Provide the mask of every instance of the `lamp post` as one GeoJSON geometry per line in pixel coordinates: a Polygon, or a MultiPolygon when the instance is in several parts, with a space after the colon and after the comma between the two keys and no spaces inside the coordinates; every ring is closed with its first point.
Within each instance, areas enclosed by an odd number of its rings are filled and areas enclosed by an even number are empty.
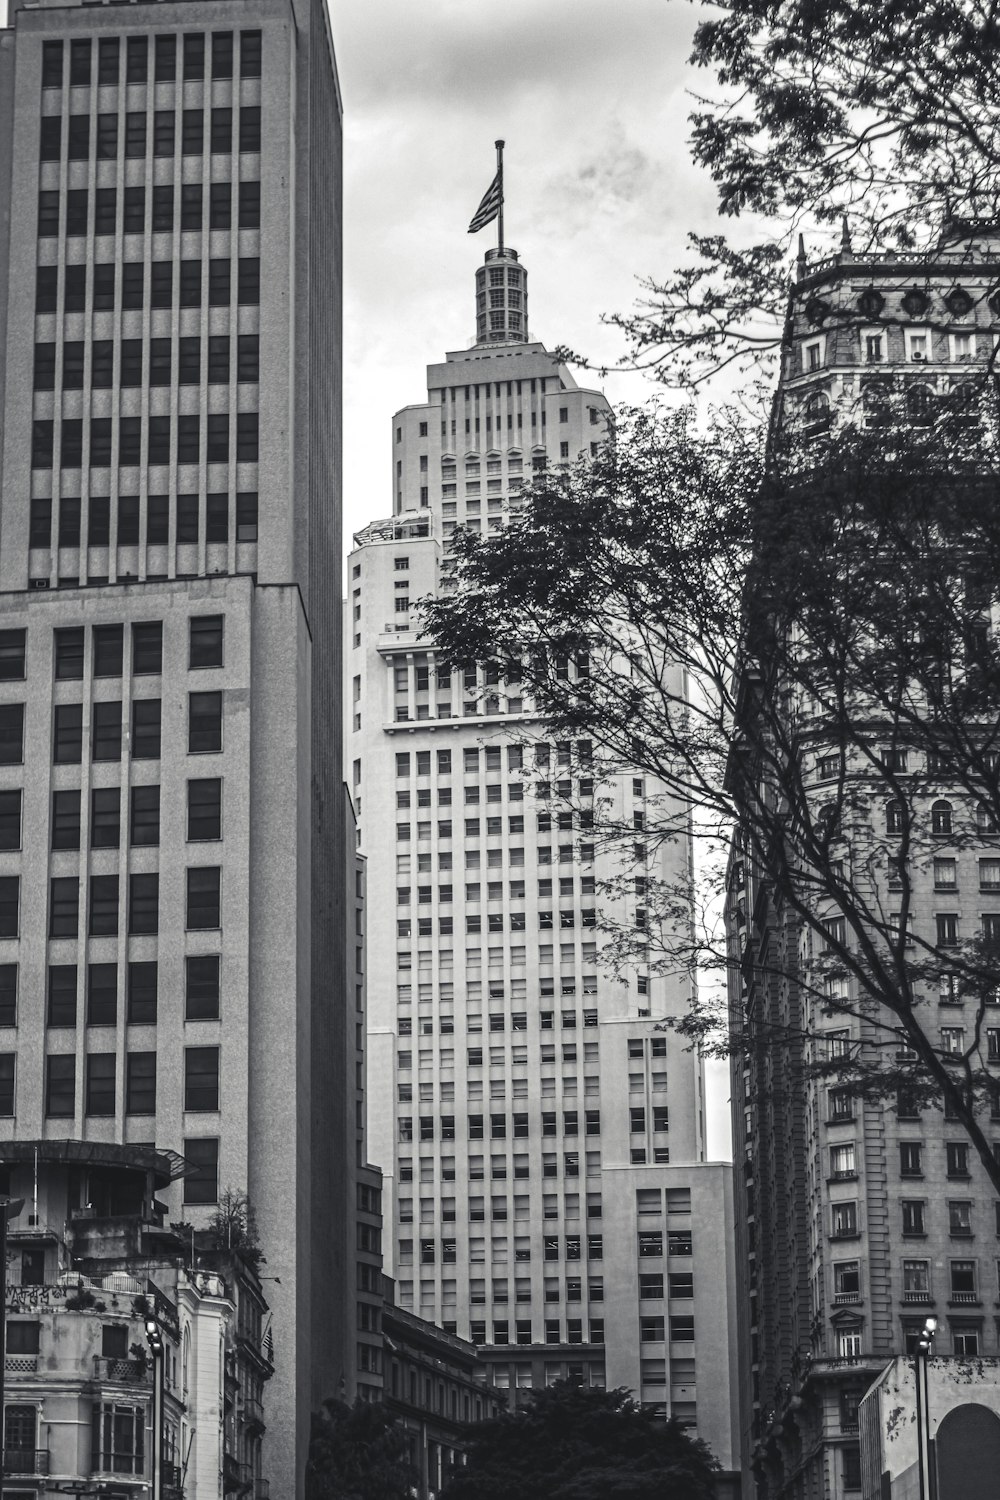
{"type": "Polygon", "coordinates": [[[926,1318],[918,1343],[914,1359],[914,1371],[916,1387],[916,1400],[919,1492],[920,1500],[934,1500],[930,1459],[928,1358],[932,1349],[938,1319],[932,1315],[926,1318]]]}
{"type": "Polygon", "coordinates": [[[153,1403],[153,1426],[152,1479],[151,1500],[161,1500],[162,1494],[163,1402],[163,1365],[164,1349],[161,1330],[155,1317],[148,1317],[145,1323],[146,1338],[153,1358],[154,1386],[153,1403]]]}
{"type": "Polygon", "coordinates": [[[2,1497],[4,1460],[6,1452],[6,1429],[4,1395],[5,1391],[6,1333],[7,1251],[7,1234],[8,1220],[19,1215],[25,1200],[2,1197],[0,1201],[0,1294],[2,1298],[2,1308],[0,1312],[0,1497],[2,1497]]]}

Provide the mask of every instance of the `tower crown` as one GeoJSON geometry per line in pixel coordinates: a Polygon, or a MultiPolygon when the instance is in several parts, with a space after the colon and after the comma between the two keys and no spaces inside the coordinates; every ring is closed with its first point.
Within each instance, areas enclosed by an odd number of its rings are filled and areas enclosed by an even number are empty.
{"type": "Polygon", "coordinates": [[[527,271],[520,265],[517,251],[506,246],[487,250],[485,264],[476,271],[476,346],[499,343],[524,343],[527,338],[527,271]]]}

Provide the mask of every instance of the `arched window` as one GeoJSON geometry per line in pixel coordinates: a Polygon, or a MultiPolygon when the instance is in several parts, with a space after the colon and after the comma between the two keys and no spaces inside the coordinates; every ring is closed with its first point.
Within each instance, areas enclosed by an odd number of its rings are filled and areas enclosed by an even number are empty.
{"type": "Polygon", "coordinates": [[[878,428],[888,425],[890,418],[890,406],[888,388],[883,381],[871,381],[866,384],[862,392],[862,405],[864,417],[865,428],[878,428]]]}
{"type": "Polygon", "coordinates": [[[931,817],[932,833],[936,835],[949,835],[953,832],[952,815],[952,805],[949,801],[941,799],[934,802],[931,809],[931,817]]]}
{"type": "Polygon", "coordinates": [[[952,421],[956,426],[976,428],[980,425],[980,416],[979,393],[976,387],[968,382],[962,382],[953,386],[948,396],[949,413],[952,421]]]}
{"type": "Polygon", "coordinates": [[[811,392],[806,396],[802,410],[804,424],[807,431],[820,431],[829,425],[831,416],[830,399],[826,392],[816,390],[811,392]]]}
{"type": "Polygon", "coordinates": [[[838,820],[838,808],[836,803],[830,801],[819,808],[816,819],[817,829],[821,837],[829,839],[836,835],[838,820]]]}
{"type": "Polygon", "coordinates": [[[979,802],[976,815],[977,831],[981,834],[992,834],[997,832],[997,822],[993,812],[985,802],[979,802]]]}
{"type": "Polygon", "coordinates": [[[901,833],[903,829],[903,804],[896,799],[885,803],[885,824],[887,833],[901,833]]]}
{"type": "Polygon", "coordinates": [[[930,386],[922,384],[908,386],[906,393],[906,412],[910,424],[916,426],[929,426],[933,424],[935,413],[935,395],[930,386]]]}

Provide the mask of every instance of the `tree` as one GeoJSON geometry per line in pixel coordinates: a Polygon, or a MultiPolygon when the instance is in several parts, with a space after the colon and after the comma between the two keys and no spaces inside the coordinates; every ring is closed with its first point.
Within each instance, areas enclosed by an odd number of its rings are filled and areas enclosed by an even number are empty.
{"type": "Polygon", "coordinates": [[[859,258],[884,247],[931,250],[953,219],[995,215],[1000,198],[1000,21],[990,0],[777,0],[724,0],[696,29],[692,63],[714,75],[714,83],[691,117],[694,157],[716,184],[721,215],[749,220],[747,231],[688,236],[694,260],[665,278],[646,281],[646,300],[637,311],[610,319],[625,331],[636,361],[669,382],[698,382],[727,364],[776,352],[781,338],[788,265],[797,233],[804,229],[825,254],[836,248],[839,228],[859,258]]]}
{"type": "MultiPolygon", "coordinates": [[[[479,661],[518,683],[551,734],[595,744],[598,776],[645,770],[664,788],[641,837],[605,816],[600,834],[622,851],[622,879],[642,895],[643,924],[612,935],[620,959],[647,953],[663,971],[732,973],[734,956],[718,926],[686,920],[693,904],[711,916],[736,828],[741,834],[734,864],[745,858],[762,872],[766,896],[796,939],[761,963],[795,990],[796,1006],[768,1036],[762,1015],[722,1037],[720,1048],[787,1044],[786,1029],[805,1037],[808,1068],[855,1094],[946,1109],[961,1124],[1000,1196],[1000,1167],[983,1127],[985,1109],[1000,1117],[990,1063],[1000,1058],[1000,915],[980,937],[914,918],[913,889],[926,884],[943,851],[979,848],[984,881],[1000,876],[1000,646],[990,615],[1000,563],[995,389],[987,381],[972,406],[946,410],[925,425],[905,422],[908,389],[884,390],[885,419],[866,427],[858,410],[804,429],[779,426],[769,445],[723,412],[699,432],[688,414],[631,413],[598,460],[540,482],[510,526],[484,538],[459,535],[456,590],[424,605],[428,631],[451,662],[479,661]],[[702,886],[658,887],[647,856],[650,842],[686,836],[690,825],[702,855],[702,886]],[[845,1049],[828,1040],[838,1016],[860,1022],[860,1040],[845,1049]],[[962,1007],[955,1026],[941,1028],[940,1000],[962,1007]]],[[[705,1044],[722,1023],[718,1006],[700,1004],[681,1027],[705,1044]]]]}
{"type": "Polygon", "coordinates": [[[625,1390],[601,1391],[561,1382],[546,1389],[532,1391],[523,1406],[470,1428],[467,1464],[454,1470],[442,1493],[442,1500],[708,1500],[715,1494],[713,1477],[718,1467],[703,1443],[689,1436],[674,1419],[665,1424],[636,1404],[625,1390]]]}
{"type": "Polygon", "coordinates": [[[229,1187],[221,1193],[217,1208],[209,1222],[208,1228],[216,1238],[218,1248],[239,1250],[257,1269],[265,1259],[260,1247],[255,1211],[247,1195],[243,1192],[229,1187]]]}
{"type": "Polygon", "coordinates": [[[416,1491],[417,1475],[409,1461],[406,1439],[385,1405],[356,1401],[352,1407],[336,1399],[327,1399],[319,1413],[313,1414],[310,1446],[306,1469],[306,1500],[409,1500],[416,1491]]]}

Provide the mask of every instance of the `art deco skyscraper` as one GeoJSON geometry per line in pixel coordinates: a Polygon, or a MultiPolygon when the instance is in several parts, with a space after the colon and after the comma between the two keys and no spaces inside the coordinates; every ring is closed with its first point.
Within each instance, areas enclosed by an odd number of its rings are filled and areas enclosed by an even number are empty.
{"type": "MultiPolygon", "coordinates": [[[[418,600],[451,584],[450,536],[458,524],[486,533],[505,524],[533,473],[593,454],[609,434],[612,413],[601,392],[578,388],[569,370],[528,333],[526,268],[510,248],[490,250],[476,276],[476,336],[472,346],[428,367],[426,398],[393,418],[394,514],[357,534],[349,568],[347,747],[367,864],[368,917],[369,1152],[385,1171],[387,1269],[396,1277],[400,1303],[485,1346],[492,1380],[511,1391],[567,1376],[587,1383],[631,1386],[639,1397],[690,1422],[731,1466],[728,1286],[732,1275],[727,1166],[705,1163],[700,1065],[652,1019],[684,1008],[684,989],[640,968],[621,983],[600,967],[601,880],[619,869],[593,832],[595,790],[642,844],[650,791],[640,775],[594,788],[586,743],[551,743],[518,688],[442,667],[420,633],[418,600]]],[[[649,857],[676,874],[688,857],[683,841],[649,857]]]]}
{"type": "MultiPolygon", "coordinates": [[[[141,1145],[177,1153],[178,1180],[160,1194],[168,1218],[204,1226],[226,1189],[248,1193],[257,1214],[274,1323],[263,1470],[282,1497],[300,1491],[310,1407],[337,1389],[345,1330],[329,1254],[346,1230],[343,1014],[355,1011],[354,950],[345,956],[346,898],[339,712],[340,104],[328,19],[322,0],[248,0],[242,4],[43,4],[15,6],[0,42],[0,431],[0,703],[2,838],[0,857],[0,1163],[27,1142],[80,1163],[68,1211],[116,1212],[100,1180],[141,1145]]],[[[47,1229],[22,1217],[13,1228],[28,1238],[47,1229]]],[[[11,1190],[24,1195],[26,1167],[13,1167],[11,1190]]]]}

